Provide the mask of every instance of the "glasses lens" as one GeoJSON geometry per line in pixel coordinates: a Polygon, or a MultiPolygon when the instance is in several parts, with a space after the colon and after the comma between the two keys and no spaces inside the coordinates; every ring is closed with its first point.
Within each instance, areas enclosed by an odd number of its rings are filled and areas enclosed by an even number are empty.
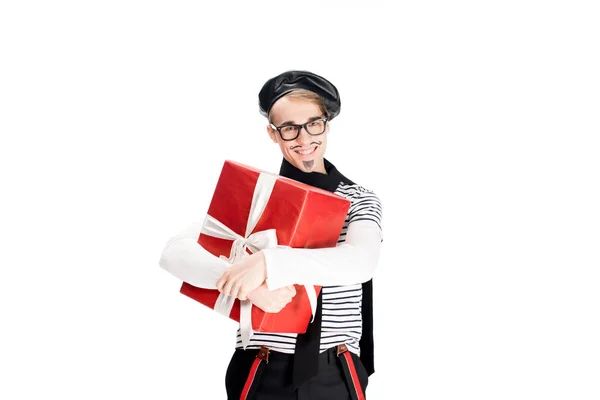
{"type": "Polygon", "coordinates": [[[297,136],[298,130],[299,129],[295,126],[284,126],[280,128],[280,132],[284,140],[289,140],[293,139],[297,136]]]}
{"type": "Polygon", "coordinates": [[[306,126],[308,132],[313,135],[318,135],[323,133],[325,129],[325,121],[323,120],[317,120],[309,123],[306,126]]]}

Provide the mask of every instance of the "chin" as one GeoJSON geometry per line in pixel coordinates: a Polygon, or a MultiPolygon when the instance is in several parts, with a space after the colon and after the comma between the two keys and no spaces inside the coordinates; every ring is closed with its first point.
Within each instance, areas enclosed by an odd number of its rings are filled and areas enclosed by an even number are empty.
{"type": "Polygon", "coordinates": [[[294,165],[299,169],[306,172],[318,172],[318,171],[323,163],[321,162],[320,164],[319,159],[314,158],[312,159],[305,159],[297,160],[299,159],[294,160],[294,165]],[[313,164],[309,168],[308,164],[313,164]]]}

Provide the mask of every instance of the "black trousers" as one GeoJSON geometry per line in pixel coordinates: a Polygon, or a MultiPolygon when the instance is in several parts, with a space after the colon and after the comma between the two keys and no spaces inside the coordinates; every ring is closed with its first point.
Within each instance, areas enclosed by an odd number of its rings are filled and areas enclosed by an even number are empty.
{"type": "MultiPolygon", "coordinates": [[[[255,392],[248,400],[352,400],[350,393],[351,386],[346,380],[342,365],[342,361],[337,355],[337,349],[334,347],[319,355],[319,373],[298,389],[292,388],[293,354],[287,354],[270,351],[268,363],[264,364],[255,392]]],[[[259,350],[248,350],[236,349],[229,364],[226,375],[227,400],[239,400],[259,350]]],[[[350,352],[363,393],[367,390],[368,374],[358,356],[350,352]]]]}

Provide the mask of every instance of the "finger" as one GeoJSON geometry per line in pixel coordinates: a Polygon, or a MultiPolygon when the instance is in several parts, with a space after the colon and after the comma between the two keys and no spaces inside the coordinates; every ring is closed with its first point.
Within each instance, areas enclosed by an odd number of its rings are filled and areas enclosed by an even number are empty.
{"type": "Polygon", "coordinates": [[[281,292],[282,294],[287,297],[291,296],[292,297],[296,295],[296,292],[294,288],[290,288],[289,286],[281,288],[281,292]]]}
{"type": "Polygon", "coordinates": [[[243,287],[241,288],[240,288],[236,295],[237,298],[241,300],[246,300],[248,294],[246,290],[245,291],[243,287]]]}
{"type": "Polygon", "coordinates": [[[223,292],[223,289],[225,285],[227,282],[227,274],[226,272],[221,275],[221,277],[217,280],[216,285],[218,291],[223,292]]]}
{"type": "Polygon", "coordinates": [[[222,288],[222,293],[228,296],[230,296],[232,292],[232,290],[234,286],[234,281],[232,280],[227,280],[224,284],[222,288]]]}
{"type": "Polygon", "coordinates": [[[240,290],[240,286],[239,284],[234,282],[230,289],[230,296],[237,298],[239,294],[240,290]]]}
{"type": "Polygon", "coordinates": [[[247,297],[249,293],[261,287],[263,285],[262,284],[257,286],[246,284],[242,284],[241,286],[240,284],[240,289],[238,295],[238,296],[242,295],[247,297]]]}

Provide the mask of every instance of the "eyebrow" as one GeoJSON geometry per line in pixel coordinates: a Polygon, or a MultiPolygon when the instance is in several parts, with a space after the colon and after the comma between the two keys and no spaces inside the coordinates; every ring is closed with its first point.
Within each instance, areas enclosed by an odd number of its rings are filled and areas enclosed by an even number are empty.
{"type": "MultiPolygon", "coordinates": [[[[296,124],[292,121],[286,121],[279,125],[276,126],[293,125],[303,125],[301,124],[296,124]]],[[[317,117],[312,117],[306,121],[306,123],[314,121],[325,117],[321,116],[315,116],[317,117]]]]}

